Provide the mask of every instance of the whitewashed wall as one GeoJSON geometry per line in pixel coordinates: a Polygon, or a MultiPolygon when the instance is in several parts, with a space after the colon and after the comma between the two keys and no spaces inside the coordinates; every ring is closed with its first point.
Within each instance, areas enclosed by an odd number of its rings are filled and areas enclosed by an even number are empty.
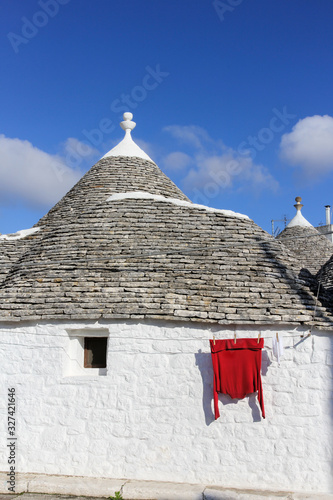
{"type": "MultiPolygon", "coordinates": [[[[17,394],[18,471],[53,474],[218,484],[229,487],[321,492],[333,491],[331,476],[333,411],[332,406],[332,335],[317,332],[303,341],[297,335],[300,331],[279,330],[284,335],[285,355],[279,368],[272,356],[272,339],[266,339],[263,354],[263,389],[267,420],[261,419],[256,397],[252,396],[239,401],[220,394],[220,419],[214,422],[212,394],[212,367],[208,340],[214,330],[217,338],[233,338],[234,330],[215,330],[211,327],[171,323],[124,323],[86,325],[109,333],[108,366],[106,376],[70,375],[69,342],[68,330],[72,333],[85,326],[81,324],[24,326],[0,326],[1,447],[0,470],[7,472],[6,427],[7,416],[6,393],[7,387],[15,387],[17,394]]],[[[258,330],[237,328],[238,337],[257,336],[258,330]]],[[[263,337],[272,336],[277,330],[261,329],[263,337]]]]}

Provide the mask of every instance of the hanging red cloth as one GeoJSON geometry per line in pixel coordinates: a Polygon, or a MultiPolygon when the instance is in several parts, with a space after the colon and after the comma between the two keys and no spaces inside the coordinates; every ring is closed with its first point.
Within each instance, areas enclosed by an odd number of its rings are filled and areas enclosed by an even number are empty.
{"type": "Polygon", "coordinates": [[[264,403],[262,390],[261,371],[262,349],[264,346],[264,339],[253,339],[239,338],[235,344],[234,340],[215,340],[215,346],[213,340],[210,340],[211,351],[214,375],[214,398],[215,420],[220,416],[218,405],[218,393],[228,394],[234,399],[242,399],[248,394],[258,391],[258,401],[260,405],[263,419],[265,416],[264,403]]]}

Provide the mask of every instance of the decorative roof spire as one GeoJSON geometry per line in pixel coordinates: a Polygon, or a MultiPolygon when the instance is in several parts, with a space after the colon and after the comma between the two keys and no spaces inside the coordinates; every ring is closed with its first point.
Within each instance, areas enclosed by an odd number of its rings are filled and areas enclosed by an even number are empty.
{"type": "Polygon", "coordinates": [[[301,204],[302,199],[301,197],[297,197],[295,198],[296,204],[294,206],[298,212],[299,211],[303,208],[303,206],[305,205],[301,204]]]}
{"type": "Polygon", "coordinates": [[[124,121],[120,122],[120,125],[123,130],[125,130],[125,133],[129,133],[130,134],[132,130],[136,127],[136,123],[132,121],[131,121],[133,117],[133,114],[129,112],[127,112],[123,114],[124,121]]]}
{"type": "Polygon", "coordinates": [[[301,204],[302,198],[300,197],[296,197],[295,199],[296,203],[294,206],[296,209],[296,213],[295,217],[291,220],[287,226],[287,228],[296,227],[294,226],[309,227],[313,227],[303,216],[301,212],[301,208],[305,205],[301,204]]]}
{"type": "Polygon", "coordinates": [[[123,114],[124,121],[120,123],[121,128],[125,131],[125,136],[123,140],[116,146],[103,156],[103,158],[112,157],[118,157],[122,156],[129,157],[137,157],[154,162],[133,140],[131,136],[131,131],[136,127],[136,123],[132,119],[134,114],[127,112],[123,114]]]}

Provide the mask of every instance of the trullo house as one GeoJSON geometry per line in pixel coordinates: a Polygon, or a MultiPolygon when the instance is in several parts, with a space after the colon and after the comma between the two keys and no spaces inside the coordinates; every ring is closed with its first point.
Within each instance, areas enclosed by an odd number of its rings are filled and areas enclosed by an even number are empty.
{"type": "MultiPolygon", "coordinates": [[[[193,204],[183,193],[133,141],[130,134],[135,125],[129,112],[124,115],[125,139],[101,159],[32,229],[0,237],[0,263],[1,443],[2,492],[7,493],[9,443],[16,443],[16,491],[57,492],[91,494],[113,479],[125,498],[157,498],[132,493],[131,486],[138,481],[192,483],[193,498],[209,498],[200,491],[220,491],[216,487],[276,492],[307,492],[312,499],[332,492],[332,363],[333,319],[329,289],[320,289],[312,273],[301,273],[298,259],[281,241],[275,240],[245,215],[193,204]],[[247,338],[263,341],[261,374],[266,416],[263,420],[255,392],[239,400],[219,393],[220,418],[214,420],[212,359],[209,339],[235,342],[247,338]],[[14,436],[11,441],[7,424],[8,402],[16,399],[14,436]]],[[[114,492],[104,487],[106,497],[114,492]]]]}
{"type": "Polygon", "coordinates": [[[333,244],[327,237],[322,234],[303,216],[301,211],[303,206],[301,197],[296,197],[295,202],[296,214],[286,227],[277,237],[288,248],[294,253],[298,260],[300,269],[303,269],[315,275],[320,269],[330,258],[333,254],[333,244]]]}

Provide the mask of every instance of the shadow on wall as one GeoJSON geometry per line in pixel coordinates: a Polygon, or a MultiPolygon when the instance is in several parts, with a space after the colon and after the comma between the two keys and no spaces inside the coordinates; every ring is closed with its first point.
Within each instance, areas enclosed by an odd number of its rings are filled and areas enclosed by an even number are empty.
{"type": "MultiPolygon", "coordinates": [[[[326,323],[330,329],[332,326],[332,318],[325,315],[319,306],[324,306],[331,316],[333,314],[333,289],[328,289],[327,285],[325,286],[319,286],[322,280],[326,264],[318,272],[315,277],[308,269],[303,268],[299,271],[298,275],[293,273],[289,270],[278,260],[278,256],[272,251],[269,243],[261,243],[262,247],[266,254],[274,263],[282,278],[289,282],[299,296],[300,300],[309,310],[312,315],[314,310],[313,319],[318,319],[326,323]],[[304,289],[299,287],[300,279],[311,291],[313,296],[304,289]],[[318,305],[315,301],[318,294],[318,305]],[[309,308],[310,304],[314,309],[309,308]]],[[[329,363],[331,370],[331,393],[333,389],[333,346],[331,343],[331,351],[329,355],[329,363]]],[[[333,399],[330,397],[330,407],[331,423],[333,420],[333,399]]],[[[292,347],[295,348],[307,338],[305,337],[292,347]]],[[[333,459],[330,463],[333,464],[333,459]]]]}
{"type": "Polygon", "coordinates": [[[198,367],[202,378],[203,386],[203,407],[205,418],[206,425],[209,426],[214,420],[214,414],[212,409],[213,391],[213,369],[211,357],[211,353],[203,353],[200,348],[198,352],[199,353],[195,353],[195,363],[198,367]]]}
{"type": "MultiPolygon", "coordinates": [[[[213,408],[213,367],[210,353],[204,353],[200,350],[195,355],[195,363],[198,367],[202,378],[203,386],[203,407],[206,425],[209,426],[215,419],[213,408]]],[[[259,405],[257,399],[257,393],[253,393],[246,397],[252,412],[253,423],[261,421],[261,415],[259,405]]],[[[271,363],[267,352],[262,350],[262,375],[264,376],[267,374],[268,368],[271,363]]],[[[231,404],[236,405],[240,401],[237,399],[232,399],[229,395],[219,394],[219,402],[225,406],[231,404]]],[[[221,413],[221,417],[223,417],[222,412],[221,413]]]]}

